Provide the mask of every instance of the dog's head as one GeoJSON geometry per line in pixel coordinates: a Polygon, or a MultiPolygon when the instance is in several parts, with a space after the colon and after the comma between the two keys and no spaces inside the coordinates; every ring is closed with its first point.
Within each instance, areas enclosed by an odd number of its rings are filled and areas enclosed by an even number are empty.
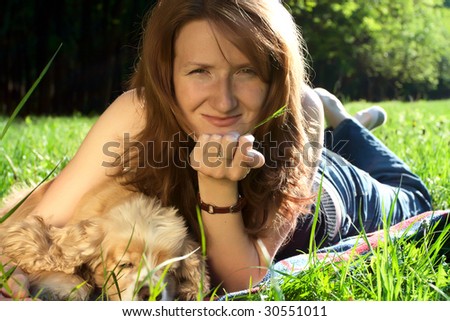
{"type": "MultiPolygon", "coordinates": [[[[85,263],[96,285],[100,287],[110,300],[146,300],[150,299],[169,300],[176,298],[187,299],[194,299],[200,285],[203,262],[199,251],[195,251],[198,245],[189,238],[186,225],[183,219],[174,208],[162,207],[156,199],[147,197],[139,194],[134,196],[125,202],[111,210],[103,216],[90,219],[79,223],[87,226],[85,239],[89,242],[99,238],[89,236],[92,234],[101,235],[101,243],[96,246],[98,252],[91,256],[85,263]],[[184,271],[191,268],[199,272],[184,271]]],[[[89,244],[80,244],[77,248],[88,248],[89,244]]]]}
{"type": "Polygon", "coordinates": [[[144,300],[151,299],[170,300],[176,298],[183,300],[196,300],[201,285],[205,289],[209,288],[208,277],[205,271],[205,263],[198,249],[199,245],[189,236],[184,220],[174,208],[162,207],[158,200],[139,194],[134,194],[125,201],[100,215],[93,215],[87,219],[58,228],[46,225],[40,217],[34,217],[0,226],[0,233],[3,237],[0,247],[4,255],[8,256],[24,270],[34,276],[45,287],[55,288],[60,285],[53,285],[51,273],[46,273],[45,282],[38,278],[44,272],[57,272],[58,276],[66,275],[68,284],[65,288],[80,285],[73,281],[71,275],[79,274],[91,284],[102,289],[102,293],[110,300],[144,300]]]}

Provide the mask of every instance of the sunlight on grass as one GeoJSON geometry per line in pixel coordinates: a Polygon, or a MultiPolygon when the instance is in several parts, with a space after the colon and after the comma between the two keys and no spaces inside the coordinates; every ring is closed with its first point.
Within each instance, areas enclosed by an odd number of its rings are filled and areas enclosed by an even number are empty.
{"type": "Polygon", "coordinates": [[[448,225],[442,230],[441,226],[430,226],[424,236],[411,236],[406,234],[394,240],[386,233],[380,235],[379,246],[366,254],[350,256],[350,260],[341,260],[332,253],[328,253],[328,259],[318,259],[316,252],[309,255],[314,264],[309,264],[306,269],[296,274],[281,273],[278,280],[281,285],[281,290],[270,287],[259,293],[240,297],[240,299],[255,300],[262,296],[267,300],[275,300],[282,295],[286,301],[328,301],[345,300],[388,301],[433,301],[450,300],[450,267],[447,257],[449,249],[450,226],[448,225]]]}
{"type": "MultiPolygon", "coordinates": [[[[443,233],[435,234],[429,233],[419,239],[402,238],[393,242],[386,233],[382,244],[369,254],[356,256],[353,260],[343,262],[318,260],[312,255],[308,269],[296,275],[285,275],[279,286],[277,281],[270,281],[278,286],[270,287],[259,293],[241,298],[247,300],[445,300],[450,300],[450,270],[448,258],[442,255],[448,252],[448,238],[450,234],[448,226],[443,233]]],[[[450,209],[450,178],[448,157],[450,153],[450,122],[448,116],[450,109],[450,100],[428,102],[420,101],[411,103],[397,102],[377,103],[386,109],[389,118],[386,125],[373,132],[421,177],[431,192],[435,209],[450,209]]],[[[32,185],[42,180],[60,160],[62,169],[74,154],[97,117],[37,117],[31,116],[24,119],[16,119],[11,125],[6,136],[0,144],[0,171],[3,178],[0,182],[0,199],[16,183],[26,183],[32,185]]],[[[354,102],[346,105],[351,113],[372,105],[367,102],[354,102]]],[[[8,118],[0,116],[0,127],[5,126],[8,118]]],[[[202,240],[202,251],[204,255],[205,247],[204,240],[202,240]]]]}
{"type": "MultiPolygon", "coordinates": [[[[64,167],[75,152],[95,120],[95,118],[79,117],[35,117],[31,116],[24,119],[17,119],[11,126],[4,140],[0,142],[0,172],[2,176],[0,183],[0,198],[4,196],[10,187],[15,183],[25,183],[33,185],[41,181],[54,167],[57,163],[61,161],[60,169],[64,167]]],[[[0,127],[6,123],[6,118],[0,117],[0,127]]]]}
{"type": "MultiPolygon", "coordinates": [[[[450,153],[450,112],[450,100],[440,100],[438,101],[420,101],[408,103],[404,102],[388,102],[376,103],[386,109],[388,116],[387,123],[373,132],[382,141],[395,153],[411,167],[412,171],[419,175],[429,189],[432,195],[434,208],[439,209],[450,209],[450,164],[448,160],[450,153]]],[[[372,103],[362,102],[354,102],[346,105],[351,113],[369,107],[372,103]]]]}

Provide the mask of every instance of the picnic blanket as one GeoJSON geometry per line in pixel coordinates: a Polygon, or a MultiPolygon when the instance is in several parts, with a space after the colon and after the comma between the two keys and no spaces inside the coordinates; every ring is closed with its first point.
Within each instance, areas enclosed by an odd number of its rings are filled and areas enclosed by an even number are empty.
{"type": "MultiPolygon", "coordinates": [[[[423,237],[426,232],[432,227],[435,234],[440,232],[446,225],[450,223],[450,210],[442,210],[438,211],[429,211],[413,217],[390,227],[387,232],[390,238],[394,242],[400,238],[406,238],[419,239],[423,237]]],[[[386,230],[381,230],[367,234],[367,237],[354,236],[343,239],[335,245],[323,248],[317,250],[316,260],[326,260],[335,262],[348,260],[356,255],[363,255],[376,248],[384,238],[386,234],[386,230]]],[[[261,282],[251,289],[227,294],[218,299],[219,301],[232,300],[250,293],[256,293],[269,282],[273,282],[273,278],[280,277],[285,274],[295,274],[307,269],[311,263],[310,254],[299,254],[276,262],[261,282]]]]}

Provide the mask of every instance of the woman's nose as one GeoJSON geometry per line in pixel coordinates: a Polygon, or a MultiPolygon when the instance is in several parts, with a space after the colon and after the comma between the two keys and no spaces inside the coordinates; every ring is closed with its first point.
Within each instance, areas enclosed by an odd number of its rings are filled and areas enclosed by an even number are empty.
{"type": "Polygon", "coordinates": [[[225,77],[217,81],[217,83],[212,94],[213,100],[211,105],[215,109],[223,113],[226,113],[236,108],[238,104],[233,87],[232,79],[225,77]]]}

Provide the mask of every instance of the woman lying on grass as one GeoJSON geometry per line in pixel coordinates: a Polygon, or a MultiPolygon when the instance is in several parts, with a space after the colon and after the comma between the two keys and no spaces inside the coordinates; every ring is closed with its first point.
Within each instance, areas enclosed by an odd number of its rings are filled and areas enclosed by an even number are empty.
{"type": "MultiPolygon", "coordinates": [[[[48,224],[62,226],[68,221],[81,197],[100,183],[118,184],[160,198],[164,206],[175,206],[185,218],[193,235],[201,239],[195,208],[200,207],[205,231],[208,263],[214,283],[228,292],[244,289],[261,281],[275,256],[279,259],[303,249],[310,236],[310,215],[319,183],[323,188],[317,239],[325,246],[363,229],[367,232],[380,228],[383,215],[396,200],[391,224],[430,209],[430,198],[420,179],[416,176],[363,126],[374,127],[373,110],[366,111],[356,118],[351,117],[336,98],[324,90],[313,91],[307,87],[302,41],[293,19],[280,2],[272,0],[160,0],[146,23],[138,65],[131,82],[131,88],[110,105],[90,131],[74,157],[58,176],[33,214],[42,216],[48,224]],[[323,135],[322,102],[328,123],[334,130],[325,137],[328,148],[322,149],[323,135]],[[277,117],[270,117],[284,105],[287,109],[277,117]]],[[[14,289],[6,295],[18,298],[26,296],[25,292],[14,289]]],[[[24,277],[15,272],[14,278],[24,277]]]]}

